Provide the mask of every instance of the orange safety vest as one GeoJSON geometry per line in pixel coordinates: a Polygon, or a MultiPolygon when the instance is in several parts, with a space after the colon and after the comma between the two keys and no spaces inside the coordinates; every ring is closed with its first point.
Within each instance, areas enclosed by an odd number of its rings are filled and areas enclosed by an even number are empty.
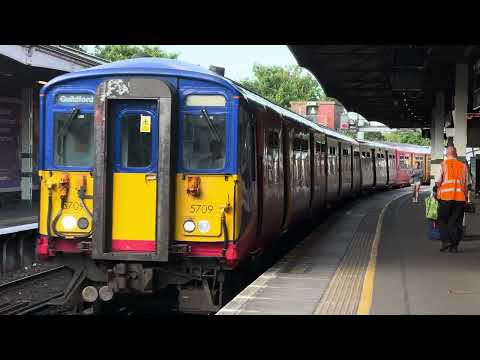
{"type": "Polygon", "coordinates": [[[451,200],[460,201],[465,201],[466,199],[465,195],[466,191],[467,181],[467,172],[466,165],[460,161],[455,159],[446,159],[441,164],[443,172],[443,179],[441,184],[438,190],[438,195],[439,199],[447,201],[451,200]]]}

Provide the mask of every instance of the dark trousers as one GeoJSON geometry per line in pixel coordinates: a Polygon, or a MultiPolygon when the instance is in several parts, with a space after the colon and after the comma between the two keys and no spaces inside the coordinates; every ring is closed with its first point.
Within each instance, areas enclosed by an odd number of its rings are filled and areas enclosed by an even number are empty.
{"type": "Polygon", "coordinates": [[[449,201],[439,200],[438,215],[438,222],[440,233],[440,237],[443,245],[449,244],[458,245],[461,240],[463,231],[463,219],[465,202],[459,201],[449,201]]]}

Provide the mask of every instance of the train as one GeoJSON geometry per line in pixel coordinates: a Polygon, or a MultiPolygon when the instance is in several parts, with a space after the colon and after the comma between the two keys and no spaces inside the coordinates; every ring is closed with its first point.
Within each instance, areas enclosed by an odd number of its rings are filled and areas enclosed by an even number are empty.
{"type": "Polygon", "coordinates": [[[79,309],[89,308],[121,296],[159,296],[169,288],[175,294],[178,308],[185,312],[215,312],[228,300],[225,289],[231,274],[248,268],[248,264],[270,248],[280,236],[309,220],[317,220],[333,204],[360,193],[409,185],[409,171],[418,157],[429,170],[429,150],[357,140],[311,121],[271,102],[217,72],[176,60],[153,58],[138,58],[113,62],[53,78],[41,89],[39,159],[40,193],[39,230],[36,251],[40,258],[66,263],[75,270],[67,298],[80,304],[79,309]]]}

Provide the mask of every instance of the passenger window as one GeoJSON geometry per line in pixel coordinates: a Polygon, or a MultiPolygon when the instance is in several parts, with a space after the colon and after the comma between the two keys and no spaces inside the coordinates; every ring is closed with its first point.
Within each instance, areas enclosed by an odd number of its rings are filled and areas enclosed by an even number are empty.
{"type": "Polygon", "coordinates": [[[316,153],[320,153],[322,151],[321,147],[322,149],[321,143],[317,141],[315,144],[315,151],[316,153]]]}
{"type": "Polygon", "coordinates": [[[268,177],[268,181],[271,183],[279,183],[279,132],[272,130],[268,131],[267,155],[268,177]]]}
{"type": "Polygon", "coordinates": [[[305,139],[303,139],[302,142],[302,152],[304,152],[308,153],[309,149],[309,141],[305,139]]]}
{"type": "Polygon", "coordinates": [[[141,168],[150,166],[152,159],[152,136],[151,132],[140,132],[140,114],[126,114],[122,116],[121,125],[121,163],[123,168],[141,168]]]}

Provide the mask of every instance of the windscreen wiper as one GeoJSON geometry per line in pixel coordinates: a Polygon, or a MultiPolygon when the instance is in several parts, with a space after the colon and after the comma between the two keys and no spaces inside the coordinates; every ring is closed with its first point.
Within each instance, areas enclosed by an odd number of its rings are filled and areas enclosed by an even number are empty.
{"type": "Polygon", "coordinates": [[[59,141],[60,139],[62,140],[58,142],[59,147],[58,148],[58,155],[61,155],[63,151],[61,151],[63,147],[63,142],[65,135],[70,128],[71,125],[73,121],[80,113],[80,109],[75,107],[72,111],[69,118],[67,120],[59,131],[57,136],[58,136],[59,141]]]}
{"type": "Polygon", "coordinates": [[[208,126],[209,126],[210,130],[216,139],[216,140],[220,142],[221,140],[220,136],[218,134],[217,130],[215,126],[211,120],[209,115],[206,109],[204,108],[203,107],[202,112],[203,116],[206,118],[208,126]]]}

